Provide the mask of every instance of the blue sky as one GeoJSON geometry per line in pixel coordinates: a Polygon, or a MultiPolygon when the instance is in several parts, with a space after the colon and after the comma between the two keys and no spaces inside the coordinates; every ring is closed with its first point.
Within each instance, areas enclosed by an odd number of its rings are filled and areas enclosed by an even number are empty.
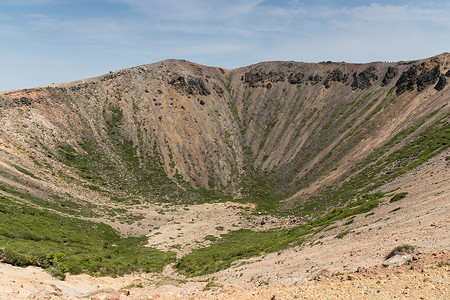
{"type": "Polygon", "coordinates": [[[325,61],[367,62],[374,61],[393,61],[423,58],[450,51],[450,1],[394,1],[318,0],[314,1],[234,0],[146,0],[0,0],[0,91],[33,87],[91,77],[120,69],[154,62],[170,58],[184,59],[206,65],[234,68],[268,60],[290,60],[310,62],[325,61]]]}

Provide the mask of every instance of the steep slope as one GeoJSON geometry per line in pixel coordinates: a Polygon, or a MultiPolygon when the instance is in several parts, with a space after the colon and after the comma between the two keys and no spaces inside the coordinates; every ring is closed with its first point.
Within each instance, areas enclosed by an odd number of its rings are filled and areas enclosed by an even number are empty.
{"type": "MultiPolygon", "coordinates": [[[[408,159],[385,161],[389,155],[413,140],[438,120],[433,132],[448,125],[449,97],[447,79],[450,74],[450,54],[443,54],[432,58],[413,62],[356,64],[326,62],[314,64],[290,62],[267,62],[233,70],[201,66],[185,61],[170,60],[119,71],[86,80],[34,89],[0,93],[0,114],[1,180],[4,192],[10,188],[52,200],[49,195],[55,194],[61,197],[69,190],[80,199],[97,198],[125,201],[162,201],[191,203],[221,199],[240,199],[258,203],[261,209],[276,210],[280,199],[288,199],[278,208],[297,213],[312,213],[351,199],[358,194],[323,196],[324,189],[354,178],[369,166],[379,164],[385,167],[371,175],[375,187],[379,176],[394,173],[397,166],[407,167],[408,159]]],[[[368,181],[360,186],[354,183],[355,190],[367,187],[368,181]]],[[[436,151],[447,147],[448,138],[436,151]]]]}

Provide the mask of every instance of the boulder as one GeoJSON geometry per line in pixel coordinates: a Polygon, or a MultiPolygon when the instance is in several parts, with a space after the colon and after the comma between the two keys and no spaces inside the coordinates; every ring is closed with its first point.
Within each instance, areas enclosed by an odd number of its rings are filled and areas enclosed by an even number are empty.
{"type": "Polygon", "coordinates": [[[395,67],[393,67],[389,66],[383,78],[382,83],[387,85],[388,84],[390,83],[393,78],[397,75],[398,71],[395,67]]]}
{"type": "Polygon", "coordinates": [[[438,90],[436,91],[441,91],[446,86],[447,82],[446,76],[445,75],[441,75],[439,78],[439,80],[437,84],[435,85],[434,89],[438,90]]]}
{"type": "Polygon", "coordinates": [[[347,81],[348,77],[349,74],[344,72],[339,69],[336,69],[334,70],[328,74],[324,82],[324,84],[325,88],[329,88],[333,82],[340,82],[344,83],[347,81]]]}
{"type": "Polygon", "coordinates": [[[378,76],[375,67],[371,66],[365,70],[359,73],[358,75],[356,71],[353,75],[354,80],[352,84],[352,88],[359,89],[366,89],[372,86],[374,81],[378,80],[378,76]]]}

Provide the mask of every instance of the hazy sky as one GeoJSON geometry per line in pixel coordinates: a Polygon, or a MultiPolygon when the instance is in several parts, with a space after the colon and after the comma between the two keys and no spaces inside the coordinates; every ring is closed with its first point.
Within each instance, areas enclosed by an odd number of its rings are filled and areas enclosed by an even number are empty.
{"type": "Polygon", "coordinates": [[[184,59],[206,65],[234,68],[268,60],[289,60],[313,62],[330,60],[352,62],[393,61],[423,58],[450,51],[450,1],[361,1],[331,0],[300,1],[224,0],[6,0],[0,0],[0,90],[7,90],[32,87],[86,78],[106,73],[110,71],[154,62],[170,58],[184,59]]]}

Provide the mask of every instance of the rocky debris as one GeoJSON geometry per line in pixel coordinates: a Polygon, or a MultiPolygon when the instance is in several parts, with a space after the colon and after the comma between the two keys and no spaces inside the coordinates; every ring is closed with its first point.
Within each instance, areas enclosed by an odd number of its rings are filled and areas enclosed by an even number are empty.
{"type": "Polygon", "coordinates": [[[297,85],[302,83],[305,76],[303,73],[299,72],[297,73],[293,73],[289,74],[288,78],[288,82],[291,84],[297,84],[297,85]]]}
{"type": "Polygon", "coordinates": [[[382,83],[386,85],[390,83],[392,79],[396,76],[398,72],[397,68],[389,66],[383,78],[382,83]]]}
{"type": "Polygon", "coordinates": [[[417,81],[417,91],[419,92],[423,90],[428,86],[436,83],[440,76],[440,70],[439,66],[435,66],[433,69],[429,70],[425,68],[423,70],[418,76],[417,81]]]}
{"type": "Polygon", "coordinates": [[[248,72],[247,71],[241,79],[251,87],[258,87],[257,83],[262,82],[263,82],[264,78],[264,77],[263,73],[257,70],[253,69],[248,72]]]}
{"type": "Polygon", "coordinates": [[[406,71],[402,73],[396,84],[397,89],[396,90],[396,94],[399,95],[406,91],[413,91],[415,86],[415,83],[417,79],[417,65],[413,65],[406,71]]]}
{"type": "MultiPolygon", "coordinates": [[[[382,299],[406,298],[411,299],[449,299],[450,295],[448,284],[450,277],[450,267],[445,263],[448,259],[448,252],[441,257],[430,259],[430,255],[419,255],[419,261],[413,261],[408,265],[395,266],[384,267],[380,265],[366,268],[359,267],[357,272],[348,271],[343,273],[339,272],[332,274],[326,269],[319,270],[311,281],[299,278],[292,284],[270,282],[267,286],[226,285],[216,291],[186,290],[176,295],[172,294],[167,295],[152,293],[150,297],[161,299],[227,299],[247,299],[251,300],[262,299],[382,299]],[[441,265],[436,265],[442,261],[441,265]]],[[[135,292],[147,297],[151,294],[139,290],[135,292]]]]}
{"type": "Polygon", "coordinates": [[[317,281],[320,281],[326,278],[329,278],[331,276],[331,272],[330,271],[326,269],[323,269],[321,270],[315,275],[313,279],[317,281]]]}
{"type": "Polygon", "coordinates": [[[216,83],[214,83],[213,88],[213,89],[216,93],[217,95],[222,96],[224,92],[223,88],[221,87],[216,83]]]}
{"type": "Polygon", "coordinates": [[[272,83],[275,83],[284,81],[285,77],[284,73],[275,71],[269,71],[268,75],[267,76],[267,80],[272,83]]]}
{"type": "Polygon", "coordinates": [[[378,80],[378,75],[376,70],[375,67],[371,66],[365,70],[359,73],[358,75],[356,71],[353,75],[354,80],[352,84],[352,88],[359,89],[366,89],[372,86],[374,81],[378,80]]]}
{"type": "Polygon", "coordinates": [[[446,76],[442,74],[439,78],[439,80],[437,84],[435,85],[434,89],[437,89],[435,90],[440,91],[446,86],[447,82],[446,76]]]}
{"type": "Polygon", "coordinates": [[[316,74],[317,75],[310,75],[307,80],[313,85],[314,85],[322,81],[323,78],[321,76],[316,74]]]}
{"type": "Polygon", "coordinates": [[[210,94],[211,93],[206,86],[203,80],[203,79],[196,77],[188,76],[187,79],[182,75],[180,75],[176,74],[169,82],[169,84],[175,87],[178,91],[188,93],[186,94],[193,95],[199,95],[206,96],[210,94]]]}
{"type": "Polygon", "coordinates": [[[339,69],[336,69],[327,75],[327,76],[324,82],[324,84],[325,88],[329,88],[333,82],[339,82],[344,83],[347,81],[349,73],[345,73],[339,69]]]}
{"type": "Polygon", "coordinates": [[[77,91],[81,89],[87,88],[88,86],[88,84],[86,83],[82,83],[84,84],[79,84],[75,86],[70,87],[69,89],[72,91],[77,91]]]}
{"type": "Polygon", "coordinates": [[[403,264],[408,260],[412,259],[412,255],[408,254],[397,254],[387,260],[383,265],[384,266],[401,265],[403,264]]]}
{"type": "Polygon", "coordinates": [[[33,103],[40,103],[44,101],[44,100],[40,98],[36,99],[29,97],[22,96],[22,97],[10,99],[6,99],[2,98],[0,99],[3,104],[4,102],[4,105],[0,105],[0,107],[4,107],[3,106],[6,108],[11,107],[18,107],[29,106],[33,103]]]}
{"type": "Polygon", "coordinates": [[[17,100],[17,98],[12,101],[17,105],[15,106],[29,106],[34,102],[32,98],[25,97],[21,97],[19,98],[17,100]]]}
{"type": "Polygon", "coordinates": [[[272,83],[282,82],[285,80],[285,76],[283,72],[274,71],[272,70],[267,73],[267,72],[255,69],[252,69],[244,74],[244,75],[241,79],[251,87],[259,87],[264,86],[268,88],[269,89],[272,87],[272,83]]]}
{"type": "MultiPolygon", "coordinates": [[[[407,71],[403,72],[396,84],[397,89],[396,91],[397,95],[399,95],[406,91],[413,91],[416,87],[418,92],[422,91],[428,86],[436,83],[441,77],[440,69],[439,65],[436,65],[432,68],[428,68],[423,62],[420,66],[416,65],[411,66],[407,71]]],[[[444,81],[437,88],[443,87],[444,81]]]]}

